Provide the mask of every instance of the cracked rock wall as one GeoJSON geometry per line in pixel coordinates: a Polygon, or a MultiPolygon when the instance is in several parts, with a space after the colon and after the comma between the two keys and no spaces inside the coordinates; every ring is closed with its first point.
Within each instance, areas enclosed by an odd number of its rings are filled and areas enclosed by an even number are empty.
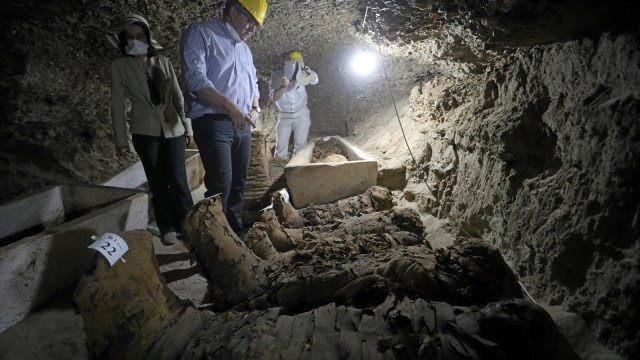
{"type": "MultiPolygon", "coordinates": [[[[400,144],[380,156],[391,164],[399,153],[411,170],[409,182],[402,195],[425,213],[450,220],[450,229],[459,235],[482,237],[498,247],[535,298],[546,303],[562,305],[584,317],[601,342],[624,354],[638,354],[639,319],[637,310],[639,294],[640,188],[637,183],[640,172],[640,79],[637,35],[607,35],[595,40],[574,41],[519,51],[479,75],[442,76],[413,89],[408,106],[411,119],[404,118],[404,128],[420,130],[407,135],[417,166],[413,166],[406,147],[400,144]]],[[[386,141],[385,135],[363,137],[373,149],[386,141]]],[[[397,122],[384,125],[379,135],[399,130],[397,122]]]]}

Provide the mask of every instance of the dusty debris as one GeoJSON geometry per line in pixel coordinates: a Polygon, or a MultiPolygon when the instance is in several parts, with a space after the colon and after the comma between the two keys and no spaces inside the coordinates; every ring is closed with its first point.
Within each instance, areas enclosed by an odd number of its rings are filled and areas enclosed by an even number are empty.
{"type": "Polygon", "coordinates": [[[385,187],[391,190],[402,190],[406,187],[407,183],[406,166],[402,165],[394,168],[384,168],[378,171],[378,185],[385,187]]]}
{"type": "Polygon", "coordinates": [[[330,138],[326,141],[321,139],[316,141],[314,146],[312,158],[311,163],[320,163],[339,162],[348,161],[347,157],[337,140],[330,138]]]}
{"type": "Polygon", "coordinates": [[[265,290],[266,280],[263,274],[268,264],[253,253],[243,241],[239,239],[226,220],[219,197],[208,197],[196,204],[187,216],[184,226],[185,235],[213,285],[222,290],[224,295],[222,299],[218,299],[221,306],[233,305],[257,294],[262,294],[265,290]]]}
{"type": "Polygon", "coordinates": [[[289,201],[285,201],[284,196],[279,192],[275,192],[272,196],[272,204],[278,220],[280,224],[287,228],[294,229],[299,229],[303,227],[304,223],[304,219],[300,216],[298,212],[292,205],[289,201]]]}
{"type": "Polygon", "coordinates": [[[391,192],[385,188],[377,186],[373,186],[366,191],[361,195],[355,196],[340,200],[332,204],[314,205],[297,210],[303,218],[306,226],[315,226],[335,222],[345,218],[378,211],[388,210],[393,207],[393,201],[391,192]]]}
{"type": "Polygon", "coordinates": [[[277,251],[282,252],[292,250],[295,246],[294,238],[288,233],[283,225],[279,223],[274,210],[270,209],[264,211],[261,218],[262,224],[258,223],[254,224],[254,227],[249,231],[251,232],[255,229],[262,229],[266,231],[265,237],[266,235],[277,251]]]}
{"type": "Polygon", "coordinates": [[[557,332],[541,333],[552,329],[553,323],[548,316],[540,312],[537,305],[519,299],[497,304],[503,319],[510,319],[502,329],[510,344],[503,346],[496,342],[487,320],[486,308],[454,306],[444,303],[398,297],[390,295],[375,307],[366,309],[328,304],[309,311],[293,314],[284,314],[277,308],[238,313],[219,314],[188,311],[158,340],[148,355],[147,359],[191,359],[195,358],[288,360],[309,359],[474,359],[549,359],[578,360],[576,356],[557,336],[557,332]],[[520,331],[523,324],[534,324],[525,332],[520,331]],[[183,344],[181,349],[171,346],[178,343],[183,344]]]}
{"type": "MultiPolygon", "coordinates": [[[[423,228],[416,213],[409,209],[389,207],[386,188],[372,187],[367,193],[332,204],[300,210],[301,229],[289,229],[280,224],[275,209],[267,210],[247,235],[245,244],[229,227],[217,197],[211,197],[198,202],[188,217],[185,228],[188,241],[207,274],[210,286],[216,288],[219,299],[210,309],[197,310],[185,303],[178,303],[165,286],[157,270],[139,274],[146,283],[137,287],[136,298],[110,296],[111,306],[132,310],[116,312],[110,323],[124,334],[135,331],[124,324],[148,321],[143,341],[134,342],[130,336],[113,336],[109,331],[93,332],[89,346],[101,358],[128,358],[126,352],[133,348],[140,359],[185,359],[215,357],[221,359],[334,359],[346,356],[355,359],[433,359],[573,359],[574,355],[562,340],[549,316],[537,305],[525,301],[517,280],[495,248],[479,240],[458,241],[451,247],[435,251],[422,242],[423,228]],[[133,312],[139,302],[168,304],[165,308],[153,309],[141,314],[133,312]],[[288,237],[291,232],[301,235],[281,243],[275,237],[288,237]],[[147,299],[150,287],[158,299],[147,299]],[[513,344],[517,340],[528,352],[513,344]],[[325,214],[335,214],[332,222],[325,214]]],[[[90,296],[86,284],[101,284],[114,269],[103,269],[86,275],[77,292],[83,300],[83,316],[88,329],[98,328],[102,319],[91,312],[100,308],[99,299],[90,296]]],[[[143,237],[130,251],[137,262],[145,263],[144,268],[157,268],[143,237]]],[[[117,276],[112,287],[114,294],[125,279],[117,276]]],[[[128,273],[136,272],[137,267],[129,267],[128,273]]]]}

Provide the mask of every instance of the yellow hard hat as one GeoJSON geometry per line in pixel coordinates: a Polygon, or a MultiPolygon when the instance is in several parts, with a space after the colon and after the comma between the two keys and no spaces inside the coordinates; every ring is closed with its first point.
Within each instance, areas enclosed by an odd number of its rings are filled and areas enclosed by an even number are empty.
{"type": "Polygon", "coordinates": [[[266,0],[237,0],[254,18],[262,28],[264,20],[266,16],[268,5],[266,0]]]}
{"type": "Polygon", "coordinates": [[[302,60],[300,61],[304,61],[303,56],[299,51],[292,51],[288,53],[286,57],[287,60],[292,60],[296,58],[302,60]]]}

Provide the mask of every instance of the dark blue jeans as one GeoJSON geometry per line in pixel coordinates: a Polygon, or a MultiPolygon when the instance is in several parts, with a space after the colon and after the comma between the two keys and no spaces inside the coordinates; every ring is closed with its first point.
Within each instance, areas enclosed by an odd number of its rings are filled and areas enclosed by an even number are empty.
{"type": "Polygon", "coordinates": [[[193,205],[193,201],[188,184],[186,173],[185,152],[185,135],[173,138],[165,138],[163,134],[159,137],[133,134],[132,143],[143,165],[152,196],[152,203],[158,228],[162,234],[173,231],[181,232],[183,221],[193,205]]]}
{"type": "Polygon", "coordinates": [[[206,188],[205,197],[221,194],[222,206],[228,222],[234,232],[238,233],[243,227],[243,213],[244,191],[251,152],[251,127],[247,126],[241,130],[234,130],[232,121],[228,118],[222,119],[208,114],[192,120],[195,141],[198,147],[205,172],[204,182],[206,188]]]}

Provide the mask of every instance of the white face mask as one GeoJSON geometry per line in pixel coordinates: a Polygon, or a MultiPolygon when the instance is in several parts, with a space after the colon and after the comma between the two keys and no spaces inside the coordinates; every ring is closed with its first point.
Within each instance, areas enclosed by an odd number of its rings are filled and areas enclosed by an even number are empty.
{"type": "Polygon", "coordinates": [[[130,55],[136,56],[137,55],[143,55],[148,53],[148,49],[149,45],[136,39],[133,39],[128,41],[126,48],[126,53],[130,55]]]}

